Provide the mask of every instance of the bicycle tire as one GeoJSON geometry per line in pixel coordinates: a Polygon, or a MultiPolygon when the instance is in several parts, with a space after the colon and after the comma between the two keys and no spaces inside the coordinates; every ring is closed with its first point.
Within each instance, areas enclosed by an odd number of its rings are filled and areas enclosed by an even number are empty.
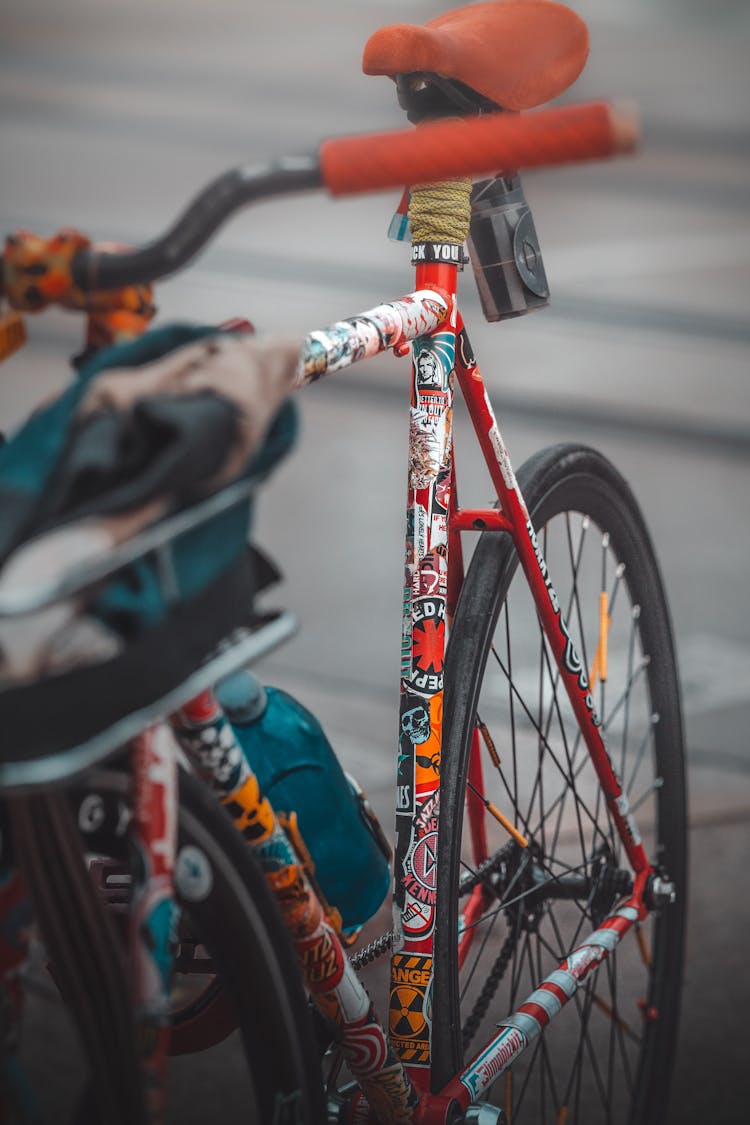
{"type": "MultiPolygon", "coordinates": [[[[250,1107],[244,1107],[248,1120],[260,1123],[293,1120],[301,1125],[317,1125],[325,1119],[320,1059],[298,964],[289,937],[258,862],[214,796],[193,777],[180,770],[176,895],[191,928],[212,957],[224,996],[230,998],[233,1010],[232,1026],[240,1028],[243,1056],[255,1095],[255,1117],[250,1107]],[[180,858],[189,858],[191,870],[201,869],[198,878],[182,878],[180,858]]],[[[112,769],[93,770],[71,793],[87,851],[121,861],[127,858],[127,833],[123,831],[129,786],[128,774],[112,769]],[[96,815],[91,816],[91,797],[96,800],[96,815]]],[[[212,1000],[218,991],[215,984],[206,990],[212,1000]]]]}
{"type": "MultiPolygon", "coordinates": [[[[556,667],[549,653],[509,534],[484,532],[477,543],[457,608],[446,656],[446,688],[437,879],[440,913],[436,923],[432,1074],[433,1090],[440,1090],[475,1052],[465,1043],[486,1019],[481,1004],[494,1015],[484,1042],[499,1020],[513,1012],[616,902],[621,853],[588,758],[564,690],[557,694],[556,667]],[[585,904],[526,892],[518,849],[501,830],[484,850],[474,849],[470,869],[495,856],[497,892],[478,891],[485,918],[473,926],[476,957],[459,964],[460,891],[472,885],[465,858],[470,851],[468,802],[478,805],[466,783],[476,715],[486,724],[487,713],[506,719],[506,732],[496,734],[501,766],[485,775],[483,797],[498,783],[496,802],[538,849],[533,863],[550,873],[572,871],[571,852],[577,852],[588,886],[585,904]],[[530,739],[535,760],[526,780],[520,752],[530,739]],[[503,946],[498,954],[498,920],[504,919],[503,946]],[[539,676],[531,688],[529,667],[539,676]],[[503,704],[496,692],[501,679],[503,704]]],[[[664,1121],[677,1032],[683,966],[687,865],[683,731],[677,671],[668,606],[649,535],[629,485],[603,456],[585,446],[559,445],[533,456],[518,473],[519,484],[572,636],[586,668],[591,672],[592,630],[586,597],[603,587],[612,589],[607,682],[599,677],[594,695],[616,769],[627,785],[639,826],[647,811],[653,822],[646,848],[677,885],[677,902],[646,920],[637,942],[630,933],[489,1094],[513,1122],[603,1122],[651,1125],[664,1121]],[[622,994],[635,975],[641,1007],[641,1017],[622,994]],[[604,1005],[611,1017],[599,1025],[590,1017],[604,1005]],[[643,789],[643,769],[650,758],[654,779],[643,789]],[[616,642],[626,642],[625,658],[613,649],[616,642]],[[560,577],[567,558],[569,578],[560,577]]]]}
{"type": "MultiPolygon", "coordinates": [[[[125,967],[112,917],[104,910],[87,871],[76,823],[64,792],[52,790],[18,798],[11,803],[12,849],[18,856],[21,875],[53,969],[55,983],[73,1015],[78,1036],[90,1069],[90,1099],[96,1104],[98,1118],[112,1125],[136,1125],[144,1120],[145,1108],[128,994],[123,985],[125,967]]],[[[32,1084],[24,1077],[18,1088],[23,1100],[13,1106],[25,1123],[24,1109],[28,1103],[29,1120],[37,1121],[32,1084]]]]}

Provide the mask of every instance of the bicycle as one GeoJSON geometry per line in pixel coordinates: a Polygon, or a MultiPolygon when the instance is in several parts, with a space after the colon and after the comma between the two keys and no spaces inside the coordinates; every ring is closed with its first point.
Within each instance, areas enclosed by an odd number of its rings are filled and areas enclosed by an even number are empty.
{"type": "MultiPolygon", "coordinates": [[[[685,902],[685,809],[679,693],[666,601],[647,531],[627,484],[601,456],[584,447],[557,447],[529,460],[515,477],[455,303],[456,276],[469,223],[469,186],[412,191],[416,292],[307,337],[300,368],[300,383],[391,347],[401,355],[413,339],[412,411],[395,864],[395,933],[362,956],[393,946],[389,1046],[367,1006],[332,926],[321,915],[293,935],[306,954],[307,984],[326,1014],[337,1017],[345,1056],[360,1086],[353,1091],[328,1090],[329,1107],[342,1120],[367,1120],[363,1094],[378,1120],[461,1121],[579,1119],[581,1107],[636,1122],[663,1120],[677,1023],[685,902]],[[500,506],[467,511],[458,505],[450,441],[452,371],[460,383],[500,506]],[[638,971],[646,994],[636,997],[640,1034],[619,999],[620,987],[638,971]],[[460,532],[481,532],[464,577],[460,532]],[[653,820],[650,862],[634,813],[653,820]],[[452,220],[450,232],[435,226],[435,195],[452,220]],[[504,1075],[499,1107],[477,1104],[504,1075]],[[602,1057],[592,1015],[608,1020],[602,1057]],[[616,770],[601,731],[619,738],[616,770]],[[464,196],[464,218],[456,233],[456,194],[464,196]],[[481,1029],[485,1047],[464,1056],[481,1029]],[[486,1028],[492,1003],[499,1030],[486,1028]]],[[[326,185],[334,194],[511,168],[611,152],[615,135],[600,107],[515,118],[480,114],[476,122],[423,124],[416,134],[325,142],[317,160],[288,161],[268,171],[241,170],[210,187],[165,238],[139,252],[119,256],[78,249],[69,262],[74,281],[97,291],[152,280],[187,261],[235,205],[266,195],[326,185]]],[[[471,89],[465,11],[444,18],[445,35],[428,42],[417,30],[410,44],[389,28],[372,39],[371,65],[397,77],[400,97],[413,118],[453,110],[476,113],[509,98],[471,89]],[[446,78],[409,70],[416,46],[436,52],[449,36],[464,47],[463,66],[446,78]]],[[[275,879],[283,913],[294,931],[289,902],[313,904],[294,855],[286,851],[284,877],[275,879]]],[[[530,293],[544,301],[533,236],[527,221],[517,268],[530,293]]],[[[576,23],[566,75],[583,62],[576,23]]],[[[272,824],[265,839],[285,847],[272,824]]],[[[491,4],[499,20],[513,7],[491,4]]],[[[519,188],[501,183],[505,196],[519,188]]]]}

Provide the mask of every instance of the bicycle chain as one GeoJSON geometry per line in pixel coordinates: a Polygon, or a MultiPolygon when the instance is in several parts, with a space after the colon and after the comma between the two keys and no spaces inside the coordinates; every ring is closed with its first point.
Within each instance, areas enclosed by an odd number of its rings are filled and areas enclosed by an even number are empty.
{"type": "Polygon", "coordinates": [[[461,878],[459,884],[459,897],[463,897],[481,884],[485,886],[495,894],[502,893],[491,881],[491,876],[500,872],[504,865],[513,858],[518,849],[518,845],[514,841],[510,841],[487,859],[473,872],[464,874],[461,878]]]}
{"type": "Polygon", "coordinates": [[[372,962],[392,948],[394,937],[394,931],[387,931],[381,935],[355,954],[351,956],[350,960],[354,969],[357,970],[372,962]]]}
{"type": "MultiPolygon", "coordinates": [[[[464,1047],[468,1046],[475,1034],[493,998],[499,984],[513,955],[517,939],[512,931],[506,939],[470,1015],[463,1028],[464,1047]]],[[[512,840],[482,864],[472,873],[461,879],[459,893],[463,897],[480,884],[489,886],[496,895],[499,889],[489,881],[491,876],[498,873],[514,854],[517,845],[512,840]]],[[[353,968],[358,970],[373,962],[393,947],[394,931],[386,931],[349,958],[353,968]]]]}
{"type": "MultiPolygon", "coordinates": [[[[476,1001],[462,1029],[462,1035],[464,1050],[468,1047],[476,1033],[486,1013],[516,949],[518,939],[515,913],[508,909],[505,913],[510,926],[510,930],[476,1001]]],[[[480,885],[487,887],[499,899],[506,893],[508,868],[513,858],[517,856],[518,846],[514,841],[510,841],[484,862],[474,872],[463,877],[460,883],[460,895],[464,896],[480,885]],[[507,877],[503,886],[493,881],[492,877],[502,873],[507,877]]]]}
{"type": "Polygon", "coordinates": [[[514,954],[517,942],[516,926],[512,926],[511,931],[506,938],[500,952],[473,1008],[462,1029],[463,1047],[467,1048],[477,1031],[481,1022],[487,1011],[499,984],[514,954]]]}

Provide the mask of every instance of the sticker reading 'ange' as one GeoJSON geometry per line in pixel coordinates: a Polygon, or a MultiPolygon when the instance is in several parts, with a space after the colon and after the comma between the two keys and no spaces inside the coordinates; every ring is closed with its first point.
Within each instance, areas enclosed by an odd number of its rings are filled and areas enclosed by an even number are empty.
{"type": "Polygon", "coordinates": [[[430,1027],[428,994],[432,973],[432,957],[408,954],[395,954],[392,963],[392,987],[389,1009],[389,1025],[391,1042],[402,1061],[415,1065],[428,1065],[430,1054],[430,1027]]]}

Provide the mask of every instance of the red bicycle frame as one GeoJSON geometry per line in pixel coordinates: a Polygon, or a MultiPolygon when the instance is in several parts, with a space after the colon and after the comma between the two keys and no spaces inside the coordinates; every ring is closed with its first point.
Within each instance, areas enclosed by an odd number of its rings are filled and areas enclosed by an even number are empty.
{"type": "MultiPolygon", "coordinates": [[[[412,343],[412,384],[404,607],[401,656],[401,725],[417,738],[399,744],[397,781],[394,940],[391,970],[390,1039],[421,1097],[419,1121],[442,1121],[452,1100],[466,1107],[487,1089],[570,998],[589,974],[647,912],[644,896],[651,868],[622,786],[606,748],[585,668],[572,640],[456,304],[457,265],[444,262],[418,262],[414,294],[311,335],[306,342],[300,370],[300,385],[387,347],[404,356],[412,343]],[[502,530],[511,535],[544,631],[635,878],[632,896],[579,945],[502,1025],[498,1033],[439,1095],[430,1094],[430,998],[437,892],[436,879],[445,628],[453,616],[463,581],[461,531],[502,530]],[[500,505],[494,509],[461,509],[458,503],[451,431],[454,374],[458,380],[500,505]]],[[[486,855],[485,806],[470,788],[467,798],[469,829],[475,856],[486,855]]],[[[475,933],[470,924],[482,911],[482,889],[475,889],[466,907],[459,957],[464,959],[475,933]]],[[[480,731],[475,729],[469,767],[469,782],[481,793],[480,731]]],[[[524,846],[527,841],[496,809],[509,834],[524,846]]]]}
{"type": "MultiPolygon", "coordinates": [[[[650,866],[622,786],[607,751],[583,663],[572,640],[490,404],[462,320],[455,307],[456,265],[419,263],[416,274],[417,290],[434,288],[450,298],[449,324],[454,336],[455,371],[499,502],[499,509],[461,510],[456,497],[449,418],[447,425],[447,444],[432,487],[436,488],[439,475],[448,471],[448,520],[445,529],[429,520],[424,552],[413,536],[419,506],[435,500],[410,482],[406,556],[414,555],[410,590],[419,593],[422,568],[445,545],[445,586],[443,606],[436,609],[435,618],[452,616],[463,579],[460,531],[492,529],[510,533],[533,597],[541,625],[555,659],[615,825],[636,877],[634,896],[585,940],[503,1025],[499,1033],[441,1093],[466,1105],[480,1095],[532,1040],[572,996],[584,978],[646,912],[643,897],[650,866]]],[[[436,870],[438,777],[432,787],[414,785],[419,798],[410,827],[397,827],[397,840],[408,836],[411,850],[396,857],[396,901],[399,906],[399,882],[429,881],[425,869],[415,870],[429,848],[432,873],[436,870]],[[433,814],[425,819],[425,807],[433,814]]],[[[391,1012],[398,1011],[403,964],[431,969],[433,934],[415,936],[404,926],[403,945],[393,958],[391,977],[391,1012]]],[[[468,819],[475,855],[486,854],[483,803],[472,792],[482,791],[478,733],[475,729],[469,767],[468,819]]],[[[406,1048],[392,1032],[392,1039],[415,1085],[424,1090],[429,1077],[429,1054],[423,1051],[417,1059],[409,1039],[406,1048]]],[[[419,340],[414,345],[410,466],[415,462],[414,440],[424,399],[418,366],[426,342],[419,340]]],[[[419,628],[420,611],[412,599],[403,634],[411,630],[412,668],[418,667],[424,641],[419,628]]],[[[463,960],[475,933],[470,923],[481,909],[481,888],[467,906],[459,955],[463,960]]],[[[439,755],[442,742],[442,707],[431,706],[430,740],[439,755]]],[[[452,373],[448,371],[443,385],[446,413],[452,410],[452,373]]],[[[428,982],[418,988],[425,1000],[422,1016],[428,1029],[428,982]]],[[[433,665],[442,667],[443,652],[435,649],[433,665]]],[[[402,682],[402,700],[412,686],[402,682]]],[[[397,808],[397,822],[405,815],[397,808]]],[[[414,999],[409,1016],[414,1019],[414,999]]]]}

